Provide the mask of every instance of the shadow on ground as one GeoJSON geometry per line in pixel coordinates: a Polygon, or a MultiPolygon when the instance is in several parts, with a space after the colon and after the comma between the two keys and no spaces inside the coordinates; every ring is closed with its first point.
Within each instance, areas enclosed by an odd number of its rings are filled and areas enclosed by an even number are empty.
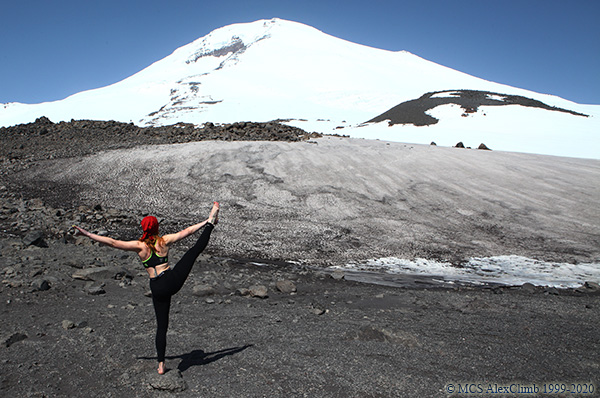
{"type": "MultiPolygon", "coordinates": [[[[218,351],[207,353],[200,349],[194,350],[189,353],[182,354],[177,356],[167,356],[166,358],[170,360],[177,359],[182,359],[177,368],[179,371],[184,372],[190,368],[196,366],[203,366],[217,361],[225,357],[234,355],[243,351],[254,345],[252,344],[248,344],[243,346],[224,349],[218,351]]],[[[136,359],[149,360],[156,360],[156,357],[139,357],[136,359]]]]}

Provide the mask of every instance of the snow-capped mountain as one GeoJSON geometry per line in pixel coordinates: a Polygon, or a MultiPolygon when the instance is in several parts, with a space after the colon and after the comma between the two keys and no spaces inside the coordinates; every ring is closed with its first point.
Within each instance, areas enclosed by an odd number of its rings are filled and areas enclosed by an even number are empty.
{"type": "Polygon", "coordinates": [[[55,122],[73,119],[113,120],[131,122],[141,126],[174,124],[180,122],[199,124],[207,122],[220,123],[280,120],[306,130],[404,142],[445,145],[449,146],[461,141],[469,147],[484,143],[492,149],[580,157],[600,158],[600,106],[577,104],[554,96],[536,93],[480,79],[428,61],[405,51],[394,52],[367,47],[336,38],[303,24],[276,19],[223,27],[175,51],[170,55],[125,80],[106,87],[79,93],[59,101],[37,104],[8,103],[0,105],[0,127],[30,122],[43,115],[55,122]],[[418,100],[425,95],[447,98],[438,105],[425,109],[426,115],[439,121],[428,125],[417,125],[410,122],[388,123],[388,119],[375,120],[380,115],[396,106],[418,100]],[[477,92],[484,102],[469,107],[449,99],[460,97],[466,92],[477,92]],[[538,101],[545,106],[532,107],[505,100],[516,97],[538,101]]]}

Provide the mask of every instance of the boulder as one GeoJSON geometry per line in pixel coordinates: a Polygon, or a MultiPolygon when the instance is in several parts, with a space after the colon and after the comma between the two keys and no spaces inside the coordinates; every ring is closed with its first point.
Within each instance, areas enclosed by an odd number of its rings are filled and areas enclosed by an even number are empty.
{"type": "Polygon", "coordinates": [[[250,294],[250,290],[246,288],[240,288],[236,290],[235,294],[239,296],[249,296],[250,294]]]}
{"type": "Polygon", "coordinates": [[[295,285],[292,281],[286,280],[280,280],[276,282],[276,286],[277,290],[285,294],[289,294],[297,291],[297,289],[295,285]]]}
{"type": "Polygon", "coordinates": [[[154,390],[165,391],[174,393],[177,392],[181,392],[185,391],[188,387],[186,382],[183,378],[181,372],[177,369],[174,370],[170,370],[165,373],[166,374],[160,375],[156,373],[151,376],[148,381],[149,386],[154,390]]]}
{"type": "Polygon", "coordinates": [[[41,247],[47,248],[48,246],[47,244],[44,240],[44,236],[42,232],[38,230],[28,232],[23,238],[22,241],[24,245],[29,246],[31,245],[41,247]]]}
{"type": "Polygon", "coordinates": [[[544,293],[552,295],[558,295],[560,294],[559,290],[555,287],[549,287],[544,290],[544,293]]]}
{"type": "Polygon", "coordinates": [[[27,339],[28,337],[25,333],[17,332],[2,337],[0,340],[0,344],[5,347],[9,347],[13,344],[23,340],[27,339]]]}
{"type": "Polygon", "coordinates": [[[33,291],[45,291],[50,289],[50,285],[48,281],[45,279],[40,278],[36,278],[31,282],[31,286],[33,289],[33,291]]]}
{"type": "Polygon", "coordinates": [[[310,308],[310,312],[311,312],[316,315],[322,315],[326,313],[327,311],[325,307],[320,303],[316,302],[312,302],[310,308]]]}
{"type": "Polygon", "coordinates": [[[61,324],[62,328],[66,330],[73,329],[77,326],[76,325],[73,321],[67,320],[63,320],[61,324]]]}
{"type": "Polygon", "coordinates": [[[106,293],[106,291],[104,290],[102,285],[98,285],[90,283],[86,288],[85,291],[86,289],[87,294],[92,295],[101,295],[106,293]]]}
{"type": "Polygon", "coordinates": [[[341,270],[334,270],[330,275],[333,279],[337,280],[341,280],[345,278],[345,273],[341,270]]]}
{"type": "Polygon", "coordinates": [[[53,125],[53,121],[52,123],[46,116],[41,116],[35,120],[35,124],[37,124],[41,126],[44,126],[53,125]]]}
{"type": "Polygon", "coordinates": [[[195,296],[200,297],[204,297],[211,296],[217,293],[213,286],[202,284],[200,285],[195,285],[193,288],[192,294],[195,296]]]}
{"type": "Polygon", "coordinates": [[[90,268],[80,269],[76,271],[72,274],[72,278],[82,280],[90,281],[94,281],[110,279],[120,279],[127,278],[132,279],[133,277],[128,271],[121,267],[98,267],[94,268],[90,268]]]}
{"type": "Polygon", "coordinates": [[[536,286],[530,283],[524,283],[521,287],[521,288],[524,292],[531,293],[535,293],[536,289],[536,286]]]}
{"type": "Polygon", "coordinates": [[[262,285],[254,285],[249,288],[250,294],[252,297],[263,298],[267,298],[268,296],[268,290],[266,286],[262,285]]]}

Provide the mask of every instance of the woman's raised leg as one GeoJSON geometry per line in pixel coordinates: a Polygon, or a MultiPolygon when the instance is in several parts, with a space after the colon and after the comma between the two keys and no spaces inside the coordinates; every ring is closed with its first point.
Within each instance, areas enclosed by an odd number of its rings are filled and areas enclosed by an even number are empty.
{"type": "Polygon", "coordinates": [[[187,251],[171,271],[173,282],[171,294],[174,294],[180,290],[188,276],[199,254],[202,253],[208,244],[212,230],[214,229],[214,225],[218,222],[219,205],[216,201],[208,218],[209,222],[205,226],[200,236],[194,246],[187,251]]]}
{"type": "Polygon", "coordinates": [[[212,231],[214,227],[212,224],[207,224],[204,228],[203,232],[193,247],[188,250],[170,272],[172,277],[173,285],[171,285],[172,290],[172,294],[174,294],[180,290],[187,278],[199,254],[206,248],[212,231]]]}

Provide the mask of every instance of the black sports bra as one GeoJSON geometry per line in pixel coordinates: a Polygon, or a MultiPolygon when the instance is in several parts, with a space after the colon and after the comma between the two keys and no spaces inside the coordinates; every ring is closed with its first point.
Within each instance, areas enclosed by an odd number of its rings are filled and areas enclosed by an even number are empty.
{"type": "Polygon", "coordinates": [[[154,267],[168,263],[168,255],[164,256],[160,256],[153,251],[152,251],[150,257],[142,262],[145,268],[154,268],[154,267]]]}

